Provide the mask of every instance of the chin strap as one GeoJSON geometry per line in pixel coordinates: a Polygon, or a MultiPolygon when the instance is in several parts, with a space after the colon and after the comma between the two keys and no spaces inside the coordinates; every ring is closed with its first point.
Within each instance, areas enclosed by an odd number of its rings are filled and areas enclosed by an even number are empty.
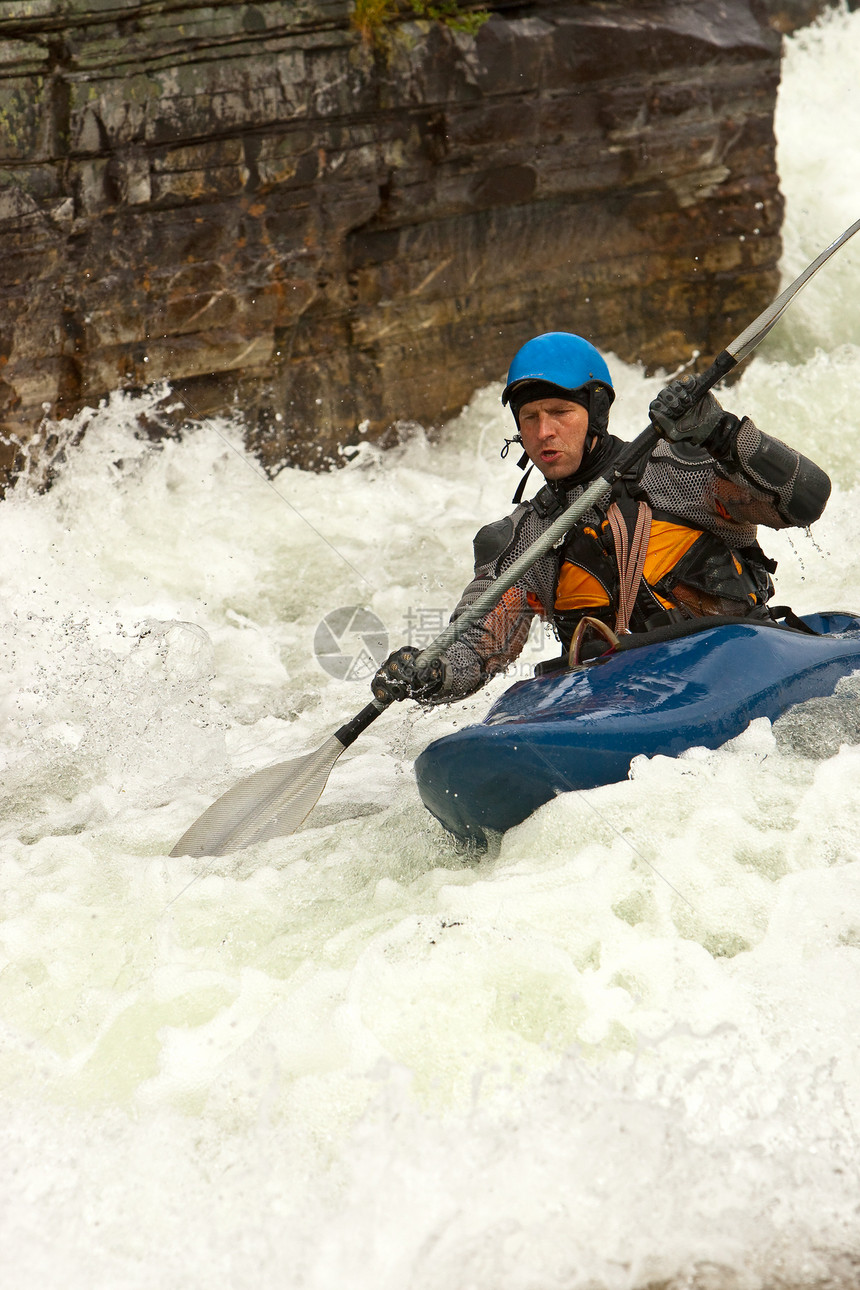
{"type": "MultiPolygon", "coordinates": [[[[532,469],[532,465],[529,465],[519,483],[512,498],[512,504],[519,504],[521,500],[527,481],[532,469]]],[[[525,463],[529,460],[525,453],[518,464],[522,470],[525,467],[525,463]]]]}
{"type": "MultiPolygon", "coordinates": [[[[528,469],[525,468],[529,462],[529,458],[526,452],[523,452],[517,464],[520,469],[526,471],[519,483],[512,499],[512,504],[518,504],[521,500],[528,477],[531,472],[532,466],[528,464],[528,469]]],[[[517,435],[512,438],[506,439],[500,453],[502,459],[506,458],[512,444],[517,444],[522,445],[522,439],[520,435],[517,435]]]]}

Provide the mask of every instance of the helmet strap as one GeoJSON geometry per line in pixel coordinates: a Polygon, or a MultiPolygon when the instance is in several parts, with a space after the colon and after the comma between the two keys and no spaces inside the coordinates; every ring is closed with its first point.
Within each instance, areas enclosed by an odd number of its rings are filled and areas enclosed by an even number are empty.
{"type": "MultiPolygon", "coordinates": [[[[532,467],[530,464],[519,482],[512,499],[512,504],[519,504],[521,500],[529,474],[531,473],[532,467]]],[[[522,469],[528,458],[526,454],[524,454],[519,464],[522,469]]]]}

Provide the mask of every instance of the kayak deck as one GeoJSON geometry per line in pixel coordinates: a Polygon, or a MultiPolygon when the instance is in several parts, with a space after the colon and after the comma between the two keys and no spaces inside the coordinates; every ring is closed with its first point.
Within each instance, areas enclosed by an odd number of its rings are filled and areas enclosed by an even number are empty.
{"type": "Polygon", "coordinates": [[[611,654],[586,665],[518,682],[499,698],[481,724],[466,727],[429,745],[416,760],[416,774],[423,803],[450,832],[465,840],[485,844],[487,831],[505,832],[558,794],[624,780],[635,755],[676,755],[693,746],[715,748],[741,733],[753,719],[766,715],[772,721],[796,703],[832,693],[839,679],[860,668],[860,616],[836,612],[803,616],[818,636],[753,622],[698,628],[695,633],[611,654]]]}

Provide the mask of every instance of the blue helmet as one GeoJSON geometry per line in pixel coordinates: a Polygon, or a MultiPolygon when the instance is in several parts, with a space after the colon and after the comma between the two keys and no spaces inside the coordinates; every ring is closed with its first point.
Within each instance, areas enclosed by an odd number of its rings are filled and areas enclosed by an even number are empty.
{"type": "Polygon", "coordinates": [[[607,410],[615,396],[611,376],[606,363],[596,348],[582,337],[568,332],[550,332],[538,336],[527,342],[515,355],[508,372],[507,383],[502,396],[503,405],[511,404],[516,418],[517,406],[528,400],[513,397],[518,387],[526,383],[537,382],[555,387],[561,394],[568,395],[585,390],[603,389],[608,397],[607,410]]]}

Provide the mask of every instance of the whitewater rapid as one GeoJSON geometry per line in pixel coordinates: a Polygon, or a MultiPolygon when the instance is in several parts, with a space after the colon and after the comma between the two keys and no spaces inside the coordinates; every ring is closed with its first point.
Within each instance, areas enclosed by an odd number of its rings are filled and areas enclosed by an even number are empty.
{"type": "MultiPolygon", "coordinates": [[[[139,429],[164,394],[121,396],[54,428],[65,451],[50,492],[22,484],[0,507],[0,1278],[4,1290],[175,1290],[206,1285],[246,1290],[643,1290],[648,1284],[715,1290],[857,1285],[860,1278],[860,727],[857,677],[835,696],[775,724],[759,721],[724,749],[636,762],[628,782],[556,799],[479,858],[456,844],[420,806],[411,763],[428,741],[480,717],[503,688],[556,646],[536,633],[518,667],[466,703],[428,713],[406,704],[384,715],[339,762],[320,805],[297,835],[212,861],[167,858],[176,839],[213,798],[250,770],[309,751],[367,702],[374,650],[436,635],[469,576],[471,540],[478,525],[506,513],[518,472],[498,452],[509,423],[492,385],[430,444],[420,427],[403,426],[401,446],[384,453],[368,443],[327,476],[286,469],[270,481],[243,448],[241,426],[218,420],[156,443],[139,429]],[[356,635],[337,611],[359,606],[371,616],[356,635]]],[[[764,548],[779,560],[778,600],[798,610],[860,608],[860,237],[805,290],[725,402],[821,462],[835,480],[832,501],[812,533],[762,534],[764,548]]],[[[837,12],[788,41],[777,119],[788,281],[860,214],[860,13],[837,12]]],[[[612,428],[631,438],[661,380],[609,358],[619,391],[612,428]]]]}

